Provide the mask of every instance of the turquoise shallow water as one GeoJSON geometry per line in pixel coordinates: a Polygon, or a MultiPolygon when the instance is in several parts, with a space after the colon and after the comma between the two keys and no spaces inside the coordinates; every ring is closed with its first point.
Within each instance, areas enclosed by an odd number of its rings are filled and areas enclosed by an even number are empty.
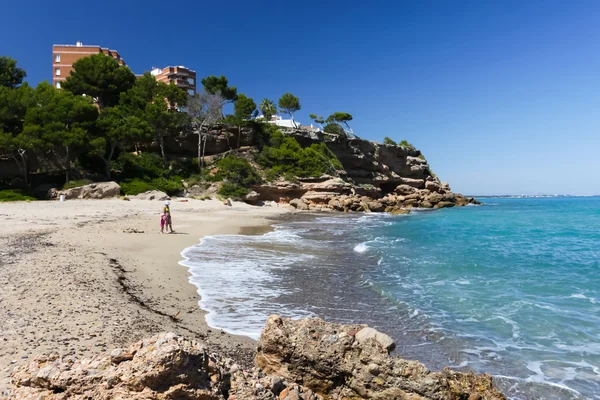
{"type": "Polygon", "coordinates": [[[390,334],[398,343],[398,353],[408,358],[415,358],[436,369],[448,364],[460,369],[487,372],[497,376],[502,389],[513,399],[600,399],[600,197],[580,198],[485,199],[485,206],[416,213],[406,216],[360,215],[325,217],[312,221],[278,225],[276,231],[262,236],[218,236],[203,239],[202,243],[184,251],[185,261],[202,296],[201,306],[209,311],[208,322],[214,326],[256,337],[267,315],[275,313],[297,317],[316,315],[335,322],[364,322],[390,334]]]}

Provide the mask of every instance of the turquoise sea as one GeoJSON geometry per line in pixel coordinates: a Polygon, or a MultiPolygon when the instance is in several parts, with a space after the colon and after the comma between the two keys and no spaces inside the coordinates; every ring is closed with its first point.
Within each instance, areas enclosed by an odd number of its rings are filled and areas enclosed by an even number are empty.
{"type": "Polygon", "coordinates": [[[565,197],[559,198],[484,198],[485,205],[435,211],[423,211],[404,216],[374,214],[328,215],[311,220],[277,225],[275,231],[259,236],[233,235],[206,237],[199,244],[185,250],[183,263],[192,271],[191,282],[197,286],[202,297],[200,306],[209,311],[207,319],[211,326],[257,338],[267,315],[274,313],[292,317],[319,316],[329,321],[366,323],[394,337],[398,345],[397,354],[419,360],[434,370],[448,365],[458,369],[492,373],[507,396],[516,399],[600,399],[600,197],[565,197]]]}

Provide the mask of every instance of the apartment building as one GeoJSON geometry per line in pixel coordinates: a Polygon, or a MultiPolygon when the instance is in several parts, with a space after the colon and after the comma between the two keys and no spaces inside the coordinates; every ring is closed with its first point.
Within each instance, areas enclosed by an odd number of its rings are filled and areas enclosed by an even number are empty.
{"type": "Polygon", "coordinates": [[[57,88],[61,88],[61,82],[65,80],[70,74],[73,69],[73,64],[81,58],[101,53],[113,58],[118,61],[120,65],[127,65],[118,52],[118,51],[105,48],[95,45],[84,45],[80,42],[78,42],[74,45],[53,45],[52,54],[52,67],[53,85],[57,88]]]}
{"type": "Polygon", "coordinates": [[[183,66],[169,66],[163,69],[157,68],[153,68],[150,73],[155,77],[158,82],[163,82],[167,84],[173,83],[177,86],[183,89],[190,95],[194,95],[196,92],[196,72],[183,66]]]}

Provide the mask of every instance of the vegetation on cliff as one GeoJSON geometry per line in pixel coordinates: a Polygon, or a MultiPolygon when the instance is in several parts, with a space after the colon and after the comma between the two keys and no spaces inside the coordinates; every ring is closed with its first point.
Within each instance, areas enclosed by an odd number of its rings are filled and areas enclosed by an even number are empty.
{"type": "MultiPolygon", "coordinates": [[[[342,166],[324,144],[313,144],[304,148],[292,137],[285,137],[277,127],[255,121],[259,108],[267,121],[278,111],[272,99],[264,98],[258,107],[254,100],[229,84],[226,76],[202,78],[203,92],[192,97],[176,86],[157,82],[149,72],[137,79],[129,68],[121,66],[112,58],[100,54],[81,59],[73,64],[74,70],[59,90],[45,81],[34,88],[23,82],[26,73],[9,57],[0,57],[0,162],[9,160],[18,167],[25,191],[32,186],[31,177],[44,176],[43,182],[54,181],[58,187],[71,187],[76,182],[110,179],[120,181],[124,194],[135,194],[145,190],[158,189],[174,195],[184,189],[181,181],[193,175],[209,181],[223,181],[222,195],[247,193],[250,186],[263,180],[259,172],[243,158],[230,156],[212,166],[206,164],[206,149],[213,127],[222,123],[238,128],[237,146],[230,151],[239,151],[243,127],[258,131],[260,148],[256,165],[268,170],[262,173],[271,179],[281,175],[307,177],[336,172],[342,166]],[[168,156],[167,143],[184,139],[190,134],[198,135],[197,159],[168,156]],[[224,115],[223,108],[228,103],[234,103],[234,114],[224,115]],[[200,171],[209,166],[220,171],[215,177],[200,171]]],[[[279,100],[280,109],[292,117],[301,107],[299,98],[286,92],[279,100]]],[[[352,119],[348,113],[342,119],[352,119]]],[[[343,134],[343,128],[336,133],[343,134]]]]}

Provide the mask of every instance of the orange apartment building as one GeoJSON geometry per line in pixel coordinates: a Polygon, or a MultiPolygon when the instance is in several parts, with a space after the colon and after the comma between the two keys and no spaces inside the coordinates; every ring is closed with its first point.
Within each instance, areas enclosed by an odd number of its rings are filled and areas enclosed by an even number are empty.
{"type": "MultiPolygon", "coordinates": [[[[95,45],[83,45],[80,41],[73,45],[53,45],[52,58],[52,76],[53,85],[57,88],[61,89],[61,84],[71,73],[73,69],[73,64],[79,59],[96,54],[102,53],[117,60],[121,66],[126,64],[117,51],[95,45]]],[[[153,67],[151,74],[155,77],[158,82],[163,82],[167,84],[173,83],[177,86],[183,89],[190,95],[196,94],[196,72],[183,66],[170,66],[162,69],[153,67]]],[[[135,75],[139,77],[144,75],[135,75]]]]}
{"type": "Polygon", "coordinates": [[[108,56],[112,57],[118,61],[120,65],[127,65],[118,52],[118,51],[100,47],[97,45],[84,45],[80,42],[78,42],[74,45],[53,45],[52,58],[52,69],[53,85],[57,88],[61,88],[61,82],[65,80],[70,74],[73,69],[72,65],[78,60],[84,57],[90,56],[95,54],[102,53],[108,56]]]}
{"type": "Polygon", "coordinates": [[[190,95],[194,95],[196,92],[196,72],[183,66],[169,66],[162,69],[158,68],[153,68],[150,73],[155,77],[158,82],[163,82],[167,84],[173,83],[177,86],[183,89],[190,95]]]}

